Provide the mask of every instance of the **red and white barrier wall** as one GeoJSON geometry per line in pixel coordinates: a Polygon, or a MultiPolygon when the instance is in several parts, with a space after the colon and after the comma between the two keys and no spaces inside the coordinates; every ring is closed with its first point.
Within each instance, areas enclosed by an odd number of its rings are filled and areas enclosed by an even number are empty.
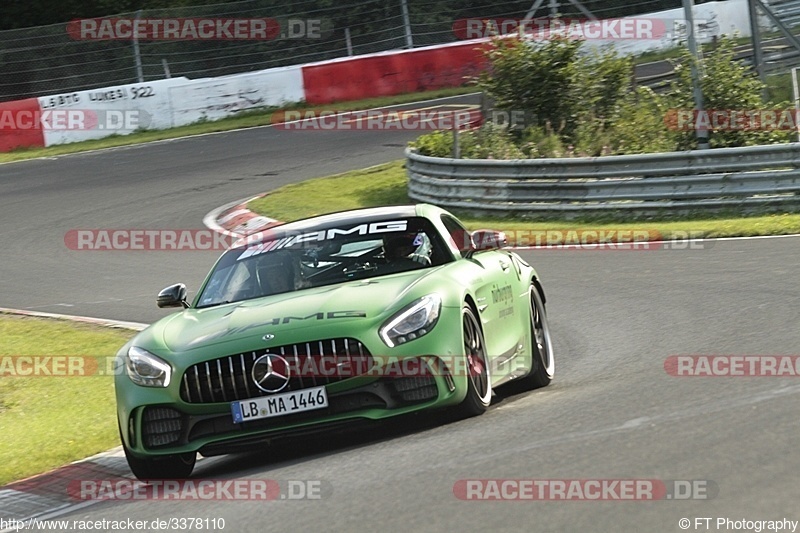
{"type": "Polygon", "coordinates": [[[463,85],[466,77],[474,75],[480,70],[482,56],[475,41],[458,44],[382,53],[310,64],[277,68],[223,77],[192,80],[179,78],[93,89],[10,102],[0,103],[0,153],[23,147],[42,147],[102,138],[114,134],[126,135],[140,129],[161,129],[189,124],[202,120],[217,120],[244,110],[304,101],[314,105],[463,85]]]}
{"type": "Polygon", "coordinates": [[[303,67],[303,79],[306,102],[316,105],[344,101],[461,86],[471,77],[477,75],[485,63],[481,49],[483,41],[478,40],[396,52],[386,52],[309,64],[303,67]]]}

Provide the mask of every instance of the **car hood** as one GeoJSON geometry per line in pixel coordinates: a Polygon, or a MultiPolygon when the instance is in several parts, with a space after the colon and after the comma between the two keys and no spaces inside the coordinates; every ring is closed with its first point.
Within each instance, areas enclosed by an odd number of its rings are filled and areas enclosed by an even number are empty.
{"type": "Polygon", "coordinates": [[[153,325],[152,335],[161,340],[165,348],[172,352],[180,352],[231,341],[306,328],[319,328],[323,322],[334,322],[338,326],[357,321],[366,321],[370,323],[396,312],[406,299],[412,299],[411,289],[437,269],[433,268],[422,272],[418,271],[321,287],[201,309],[188,309],[164,319],[153,325]]]}

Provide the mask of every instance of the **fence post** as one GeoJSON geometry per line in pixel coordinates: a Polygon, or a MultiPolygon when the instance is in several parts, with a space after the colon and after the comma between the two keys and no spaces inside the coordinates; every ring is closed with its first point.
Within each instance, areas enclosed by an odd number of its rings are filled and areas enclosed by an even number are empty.
{"type": "Polygon", "coordinates": [[[350,31],[350,27],[345,27],[345,38],[347,53],[348,56],[353,56],[353,49],[350,31]]]}
{"type": "Polygon", "coordinates": [[[403,18],[404,30],[405,28],[406,47],[409,49],[413,49],[413,42],[410,21],[407,0],[401,0],[403,18]]]}
{"type": "MultiPolygon", "coordinates": [[[[133,47],[135,63],[137,75],[137,79],[139,83],[143,83],[144,81],[143,71],[140,51],[137,33],[136,31],[133,31],[133,47]]],[[[136,12],[135,20],[138,20],[140,18],[142,10],[141,9],[136,12]]]]}

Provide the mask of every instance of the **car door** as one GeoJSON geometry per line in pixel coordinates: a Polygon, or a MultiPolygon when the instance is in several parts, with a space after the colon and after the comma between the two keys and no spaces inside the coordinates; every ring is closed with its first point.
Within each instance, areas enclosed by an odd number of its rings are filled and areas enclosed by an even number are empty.
{"type": "MultiPolygon", "coordinates": [[[[524,320],[520,315],[519,294],[521,289],[520,272],[509,252],[499,249],[476,250],[470,237],[471,254],[463,254],[469,256],[467,260],[479,270],[479,275],[472,277],[479,315],[482,324],[487,352],[492,361],[492,382],[500,380],[511,370],[510,363],[516,355],[524,349],[525,335],[520,325],[524,320]]],[[[455,243],[461,243],[469,233],[456,219],[445,215],[441,219],[455,243]]],[[[475,243],[480,247],[483,243],[475,243]]]]}

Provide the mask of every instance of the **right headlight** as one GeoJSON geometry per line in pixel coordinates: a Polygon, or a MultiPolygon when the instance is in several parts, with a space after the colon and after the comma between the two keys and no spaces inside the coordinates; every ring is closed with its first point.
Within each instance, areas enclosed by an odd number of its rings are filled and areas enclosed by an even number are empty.
{"type": "Polygon", "coordinates": [[[415,301],[394,315],[380,328],[379,333],[382,339],[390,348],[416,339],[427,334],[434,327],[438,320],[441,308],[441,297],[437,294],[429,294],[415,301]]]}
{"type": "Polygon", "coordinates": [[[125,358],[125,366],[128,377],[137,385],[149,387],[167,387],[170,382],[172,369],[170,365],[160,358],[144,349],[132,345],[129,349],[125,358]]]}

